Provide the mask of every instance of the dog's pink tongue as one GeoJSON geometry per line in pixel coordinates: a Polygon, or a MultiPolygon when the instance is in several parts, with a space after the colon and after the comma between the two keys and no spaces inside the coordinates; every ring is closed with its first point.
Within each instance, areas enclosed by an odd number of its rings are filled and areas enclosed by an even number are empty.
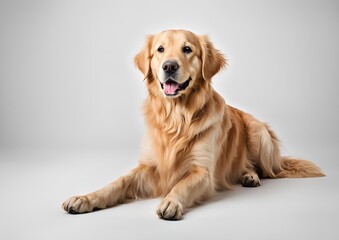
{"type": "Polygon", "coordinates": [[[172,81],[168,81],[170,82],[166,82],[164,85],[164,90],[165,94],[171,95],[175,94],[175,92],[178,88],[179,86],[180,85],[172,81]]]}

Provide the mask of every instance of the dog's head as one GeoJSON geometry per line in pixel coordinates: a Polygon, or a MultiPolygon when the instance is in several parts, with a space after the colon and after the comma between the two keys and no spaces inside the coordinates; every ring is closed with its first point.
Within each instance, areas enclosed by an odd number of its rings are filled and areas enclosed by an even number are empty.
{"type": "Polygon", "coordinates": [[[188,94],[192,89],[196,89],[202,85],[211,83],[211,78],[225,65],[226,61],[222,54],[217,50],[213,46],[206,36],[200,36],[188,31],[182,30],[168,30],[160,33],[156,35],[152,35],[147,38],[146,45],[140,53],[135,56],[135,64],[149,81],[156,81],[158,87],[156,91],[162,92],[166,97],[173,98],[181,96],[183,94],[188,94]]]}

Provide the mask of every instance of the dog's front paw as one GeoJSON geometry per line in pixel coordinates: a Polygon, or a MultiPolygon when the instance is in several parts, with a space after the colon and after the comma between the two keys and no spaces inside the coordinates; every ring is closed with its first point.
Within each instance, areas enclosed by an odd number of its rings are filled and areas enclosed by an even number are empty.
{"type": "Polygon", "coordinates": [[[71,214],[85,213],[93,211],[93,209],[92,205],[89,200],[86,196],[74,196],[67,200],[62,204],[62,208],[66,211],[71,214]]]}
{"type": "Polygon", "coordinates": [[[159,218],[167,220],[181,220],[184,212],[182,204],[178,201],[168,198],[164,198],[161,202],[157,210],[157,215],[158,213],[159,218]]]}

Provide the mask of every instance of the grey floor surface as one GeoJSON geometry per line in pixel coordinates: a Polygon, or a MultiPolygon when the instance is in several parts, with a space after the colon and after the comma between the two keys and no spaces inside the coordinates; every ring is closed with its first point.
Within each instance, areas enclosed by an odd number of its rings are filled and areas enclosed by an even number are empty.
{"type": "Polygon", "coordinates": [[[154,212],[160,199],[143,200],[121,205],[110,209],[82,215],[68,215],[61,208],[62,202],[70,196],[89,192],[105,185],[126,172],[136,164],[137,154],[129,151],[99,150],[38,150],[0,149],[0,185],[1,193],[0,202],[1,210],[0,239],[8,240],[13,239],[117,239],[188,239],[249,239],[338,239],[339,233],[338,208],[339,198],[339,166],[336,153],[337,143],[332,146],[315,146],[303,149],[308,155],[313,157],[327,175],[327,177],[310,179],[291,179],[263,180],[262,187],[250,189],[237,186],[234,191],[218,193],[214,198],[202,205],[189,210],[182,221],[175,222],[159,220],[154,212]]]}

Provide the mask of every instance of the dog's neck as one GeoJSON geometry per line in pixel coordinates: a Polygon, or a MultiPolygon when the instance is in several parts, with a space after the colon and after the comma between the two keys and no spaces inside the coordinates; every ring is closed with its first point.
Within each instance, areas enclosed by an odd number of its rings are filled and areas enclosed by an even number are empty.
{"type": "MultiPolygon", "coordinates": [[[[159,89],[158,82],[151,79],[146,82],[148,86],[148,95],[144,107],[144,114],[147,125],[152,129],[156,128],[168,133],[169,135],[174,134],[176,135],[179,132],[184,133],[189,130],[192,124],[197,124],[205,113],[212,111],[213,113],[217,107],[214,103],[222,100],[215,101],[211,101],[211,98],[215,98],[219,99],[219,95],[214,91],[209,82],[200,82],[199,87],[195,88],[193,87],[177,98],[167,98],[159,89]]],[[[201,126],[201,132],[211,123],[201,126]]],[[[205,81],[202,78],[201,81],[205,81]]]]}

